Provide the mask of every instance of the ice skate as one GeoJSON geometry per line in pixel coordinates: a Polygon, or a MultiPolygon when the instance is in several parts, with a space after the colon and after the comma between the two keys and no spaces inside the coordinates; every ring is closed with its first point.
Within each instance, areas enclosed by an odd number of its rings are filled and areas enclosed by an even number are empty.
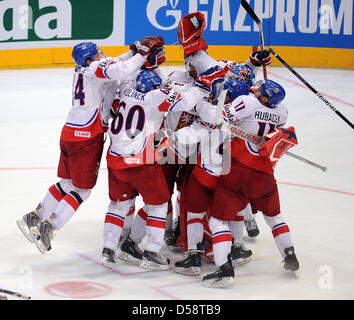
{"type": "Polygon", "coordinates": [[[201,273],[201,251],[199,250],[193,250],[189,251],[185,259],[180,261],[175,262],[175,271],[178,273],[189,275],[200,275],[201,273]]]}
{"type": "Polygon", "coordinates": [[[203,285],[209,287],[214,287],[221,288],[229,286],[233,284],[235,275],[231,260],[231,254],[229,254],[228,257],[228,261],[217,269],[214,273],[209,274],[203,277],[203,285]]]}
{"type": "Polygon", "coordinates": [[[104,247],[102,253],[102,261],[103,265],[110,269],[112,268],[116,261],[116,255],[114,250],[104,247]]]}
{"type": "Polygon", "coordinates": [[[159,253],[154,252],[145,250],[143,253],[142,260],[140,266],[147,269],[162,270],[166,270],[169,268],[170,260],[166,258],[159,253]]]}
{"type": "Polygon", "coordinates": [[[19,228],[28,240],[32,243],[34,242],[31,233],[31,229],[35,227],[37,228],[40,222],[41,218],[37,210],[36,210],[24,215],[22,219],[17,220],[16,222],[19,228]]]}
{"type": "Polygon", "coordinates": [[[232,245],[231,251],[232,257],[232,264],[235,268],[236,265],[243,265],[251,261],[252,252],[251,250],[247,250],[243,244],[238,244],[236,245],[232,245]]]}
{"type": "Polygon", "coordinates": [[[31,228],[31,232],[32,238],[37,247],[42,254],[44,254],[48,251],[51,250],[51,241],[53,240],[54,236],[54,227],[50,221],[49,220],[45,220],[40,222],[39,226],[35,226],[31,228]]]}
{"type": "Polygon", "coordinates": [[[136,265],[140,265],[142,261],[143,252],[140,249],[137,243],[134,242],[128,235],[124,242],[122,244],[120,250],[121,250],[119,254],[118,253],[118,258],[129,263],[136,265]]]}
{"type": "Polygon", "coordinates": [[[171,227],[170,229],[169,229],[165,231],[164,240],[167,247],[173,252],[180,252],[181,250],[176,241],[175,232],[171,227]]]}
{"type": "Polygon", "coordinates": [[[251,219],[253,220],[244,220],[245,227],[248,235],[250,237],[257,237],[259,233],[259,230],[256,222],[255,219],[251,219]]]}
{"type": "Polygon", "coordinates": [[[284,269],[289,270],[294,272],[298,270],[299,268],[299,263],[295,254],[294,247],[288,247],[290,248],[286,248],[284,251],[286,255],[284,261],[284,269]]]}

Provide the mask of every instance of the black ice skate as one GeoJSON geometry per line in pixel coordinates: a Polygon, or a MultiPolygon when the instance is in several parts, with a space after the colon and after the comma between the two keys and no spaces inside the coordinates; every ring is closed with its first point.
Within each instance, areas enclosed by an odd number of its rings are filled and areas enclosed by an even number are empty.
{"type": "Polygon", "coordinates": [[[38,228],[41,218],[38,212],[35,210],[25,215],[20,219],[16,221],[17,224],[19,228],[26,237],[33,244],[33,240],[31,230],[33,227],[38,228]]]}
{"type": "Polygon", "coordinates": [[[161,270],[165,270],[169,268],[170,260],[166,258],[159,253],[154,252],[145,250],[143,253],[142,260],[140,266],[147,269],[161,270]]]}
{"type": "Polygon", "coordinates": [[[239,244],[235,245],[232,245],[231,249],[232,259],[232,264],[233,266],[246,264],[247,263],[251,261],[252,251],[245,248],[243,244],[239,244]]]}
{"type": "Polygon", "coordinates": [[[53,240],[54,236],[54,227],[52,223],[48,220],[45,220],[40,222],[39,226],[33,227],[31,229],[32,238],[37,247],[42,254],[46,253],[47,251],[51,250],[51,241],[53,240]]]}
{"type": "Polygon", "coordinates": [[[113,264],[115,264],[116,260],[116,255],[114,250],[104,247],[102,253],[102,261],[103,265],[110,269],[112,268],[113,264]]]}
{"type": "Polygon", "coordinates": [[[290,248],[286,248],[284,251],[286,255],[284,261],[284,268],[287,270],[293,271],[297,271],[299,268],[299,263],[295,254],[294,247],[288,247],[290,248]]]}
{"type": "Polygon", "coordinates": [[[245,227],[248,235],[250,237],[254,237],[258,236],[259,232],[259,230],[256,222],[254,218],[253,220],[244,220],[245,227]]]}
{"type": "Polygon", "coordinates": [[[201,251],[199,250],[192,250],[188,252],[188,254],[184,260],[178,261],[175,264],[175,271],[178,273],[189,275],[200,275],[201,273],[201,251]]]}
{"type": "Polygon", "coordinates": [[[221,266],[213,273],[207,275],[203,277],[203,283],[205,286],[212,287],[217,287],[219,288],[226,287],[233,284],[235,275],[231,260],[231,254],[228,255],[228,260],[225,264],[221,266]]]}
{"type": "Polygon", "coordinates": [[[118,258],[129,263],[136,265],[140,265],[142,261],[143,252],[140,249],[137,243],[134,242],[128,235],[124,242],[122,244],[120,250],[121,250],[118,256],[118,258]]]}

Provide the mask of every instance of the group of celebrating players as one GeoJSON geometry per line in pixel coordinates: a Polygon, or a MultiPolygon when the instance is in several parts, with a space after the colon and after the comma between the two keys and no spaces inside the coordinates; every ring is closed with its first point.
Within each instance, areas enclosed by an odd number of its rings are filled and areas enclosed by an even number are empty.
{"type": "Polygon", "coordinates": [[[144,268],[164,270],[169,268],[170,260],[160,253],[165,243],[171,250],[185,252],[184,259],[175,263],[175,271],[182,274],[201,275],[201,262],[203,257],[214,262],[218,269],[202,278],[206,286],[223,287],[232,284],[235,276],[234,269],[235,264],[249,261],[252,251],[246,249],[242,241],[245,217],[260,212],[270,227],[286,269],[296,271],[299,267],[289,229],[281,212],[274,170],[276,163],[288,149],[298,144],[293,126],[286,128],[287,110],[284,104],[285,90],[280,84],[267,79],[254,83],[257,68],[271,63],[270,53],[266,50],[253,52],[245,63],[212,59],[206,51],[208,47],[203,35],[206,25],[202,12],[194,12],[183,17],[178,24],[178,39],[184,50],[186,72],[177,70],[165,75],[158,67],[166,61],[163,37],[147,36],[131,45],[129,51],[115,58],[105,57],[94,42],[84,42],[75,46],[71,55],[76,63],[72,91],[72,105],[60,137],[60,158],[58,168],[59,181],[51,186],[36,209],[18,220],[17,224],[28,240],[36,244],[42,254],[50,250],[54,232],[60,230],[89,196],[96,183],[107,131],[110,139],[106,158],[107,162],[110,200],[104,221],[102,263],[111,269],[117,258],[144,268]],[[136,212],[135,199],[140,195],[145,205],[136,212]],[[146,236],[144,251],[139,246],[146,236]],[[172,206],[172,193],[178,201],[172,206]]]}

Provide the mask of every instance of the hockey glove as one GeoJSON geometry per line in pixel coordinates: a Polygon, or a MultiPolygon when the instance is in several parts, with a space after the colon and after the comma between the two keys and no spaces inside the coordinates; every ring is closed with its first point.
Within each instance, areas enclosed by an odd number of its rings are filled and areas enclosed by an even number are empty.
{"type": "Polygon", "coordinates": [[[297,138],[296,136],[294,127],[291,126],[287,128],[278,128],[273,131],[264,137],[266,142],[262,144],[259,150],[259,154],[261,157],[270,158],[271,161],[275,163],[291,148],[298,144],[297,138]]]}
{"type": "Polygon", "coordinates": [[[163,37],[159,36],[158,37],[154,37],[148,38],[146,36],[147,39],[141,42],[140,41],[140,40],[135,42],[134,45],[135,47],[137,52],[144,56],[145,56],[153,52],[158,48],[163,46],[164,45],[164,41],[163,37]]]}
{"type": "Polygon", "coordinates": [[[250,56],[250,61],[252,65],[256,67],[260,67],[262,65],[269,65],[271,62],[271,56],[269,51],[267,50],[262,50],[264,51],[259,51],[253,52],[250,56]]]}
{"type": "Polygon", "coordinates": [[[203,33],[206,27],[206,23],[205,18],[202,12],[195,12],[185,15],[180,21],[178,25],[178,39],[180,43],[183,47],[185,56],[190,55],[200,50],[206,50],[208,47],[206,43],[205,39],[203,39],[203,33]]]}
{"type": "Polygon", "coordinates": [[[165,51],[163,47],[161,47],[157,49],[152,53],[150,54],[149,55],[143,66],[143,69],[151,70],[155,70],[157,68],[163,63],[166,61],[165,51]]]}

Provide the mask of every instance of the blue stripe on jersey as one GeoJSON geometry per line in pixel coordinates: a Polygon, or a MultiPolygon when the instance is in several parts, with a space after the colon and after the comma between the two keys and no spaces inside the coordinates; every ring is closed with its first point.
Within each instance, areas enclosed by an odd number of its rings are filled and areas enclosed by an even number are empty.
{"type": "Polygon", "coordinates": [[[98,107],[95,111],[95,112],[91,119],[85,124],[76,124],[67,122],[66,125],[74,127],[85,127],[91,124],[91,122],[93,122],[96,117],[98,112],[98,107]]]}

